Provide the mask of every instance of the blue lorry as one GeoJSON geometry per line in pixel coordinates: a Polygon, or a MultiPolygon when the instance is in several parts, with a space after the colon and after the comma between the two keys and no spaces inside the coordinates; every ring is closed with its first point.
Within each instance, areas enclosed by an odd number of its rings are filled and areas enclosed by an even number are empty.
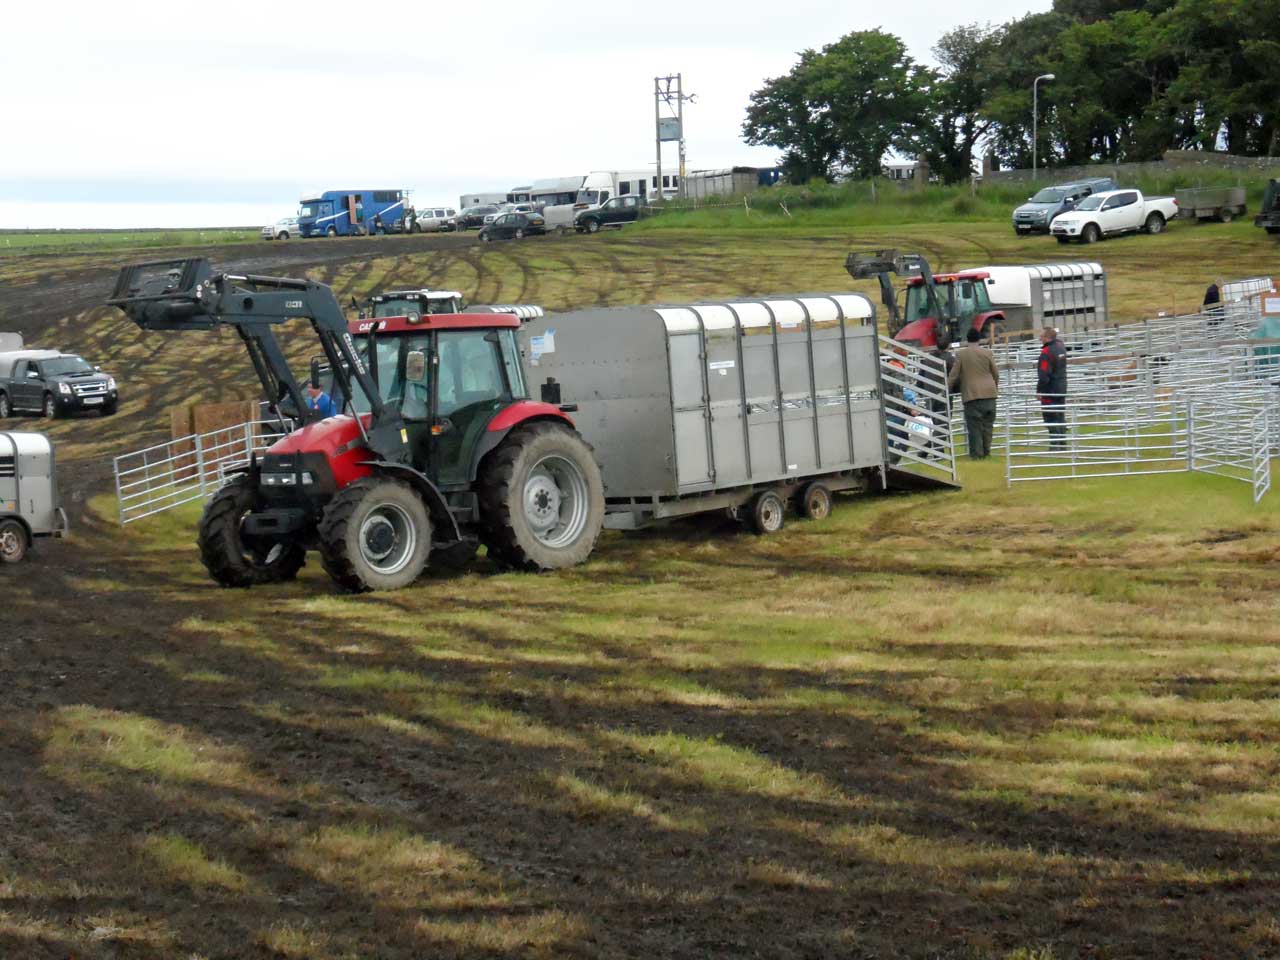
{"type": "Polygon", "coordinates": [[[298,229],[302,237],[331,236],[345,236],[400,232],[405,231],[406,191],[401,189],[347,189],[326,191],[317,197],[302,199],[298,214],[298,229]]]}

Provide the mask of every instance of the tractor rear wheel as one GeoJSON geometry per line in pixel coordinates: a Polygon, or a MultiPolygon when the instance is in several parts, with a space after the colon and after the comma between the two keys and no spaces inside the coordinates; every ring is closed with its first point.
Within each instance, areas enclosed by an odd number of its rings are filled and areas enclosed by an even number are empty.
{"type": "Polygon", "coordinates": [[[30,538],[25,527],[18,520],[7,519],[0,522],[0,562],[7,563],[17,563],[24,559],[30,546],[30,538]]]}
{"type": "Polygon", "coordinates": [[[275,541],[244,535],[242,529],[244,519],[253,508],[256,498],[251,479],[242,475],[222,487],[207,504],[201,519],[197,540],[201,561],[214,581],[225,587],[250,587],[255,585],[293,580],[305,563],[305,550],[300,544],[286,541],[275,541]]]}
{"type": "Polygon", "coordinates": [[[583,563],[591,553],[602,528],[605,510],[602,478],[590,447],[570,426],[555,423],[537,422],[516,428],[486,460],[480,479],[481,536],[490,557],[501,566],[527,570],[561,569],[583,563]]]}
{"type": "Polygon", "coordinates": [[[368,477],[352,483],[337,494],[326,507],[319,528],[320,551],[324,568],[339,586],[354,592],[397,589],[409,585],[421,575],[430,553],[432,526],[426,507],[421,497],[405,482],[379,477],[368,477]]]}

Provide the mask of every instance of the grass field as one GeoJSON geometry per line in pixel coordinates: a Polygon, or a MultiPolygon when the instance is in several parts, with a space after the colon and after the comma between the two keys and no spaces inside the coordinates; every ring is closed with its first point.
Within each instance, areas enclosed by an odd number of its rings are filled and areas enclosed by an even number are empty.
{"type": "Polygon", "coordinates": [[[224,244],[261,240],[258,228],[209,228],[174,230],[113,230],[103,231],[81,230],[0,230],[0,258],[10,255],[45,252],[68,253],[145,249],[210,244],[224,244]]]}
{"type": "MultiPolygon", "coordinates": [[[[634,535],[607,534],[588,565],[543,577],[498,573],[482,559],[464,576],[429,576],[409,591],[360,597],[337,596],[315,562],[283,588],[230,593],[209,585],[191,547],[194,514],[176,512],[120,531],[104,484],[89,488],[74,539],[46,547],[27,577],[1,571],[8,628],[0,640],[8,706],[0,738],[0,956],[104,958],[717,957],[1212,958],[1280,956],[1280,659],[1280,508],[1230,480],[1188,475],[1005,487],[1000,463],[963,463],[963,492],[838,499],[833,517],[759,539],[711,518],[634,535]]],[[[924,249],[938,267],[1057,259],[1057,244],[1015,238],[993,224],[812,231],[632,234],[398,256],[388,241],[374,258],[311,268],[345,295],[410,283],[457,287],[471,300],[615,304],[848,286],[843,255],[854,246],[924,249]]],[[[129,388],[120,416],[52,425],[65,464],[88,472],[103,455],[140,445],[171,403],[245,389],[244,358],[231,340],[143,336],[101,307],[62,317],[44,333],[121,373],[129,388]]],[[[1114,307],[1129,316],[1193,306],[1211,276],[1266,273],[1276,261],[1261,232],[1237,223],[1110,241],[1081,252],[1107,263],[1114,307]]],[[[34,291],[41,270],[35,257],[22,267],[34,291]]]]}

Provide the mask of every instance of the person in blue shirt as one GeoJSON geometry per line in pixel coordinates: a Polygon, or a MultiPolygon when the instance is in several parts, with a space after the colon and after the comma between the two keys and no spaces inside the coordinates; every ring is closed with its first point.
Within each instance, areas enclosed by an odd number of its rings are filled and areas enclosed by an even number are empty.
{"type": "Polygon", "coordinates": [[[319,412],[321,420],[330,417],[337,415],[337,410],[332,398],[322,391],[318,383],[311,381],[308,385],[308,408],[319,412]]]}

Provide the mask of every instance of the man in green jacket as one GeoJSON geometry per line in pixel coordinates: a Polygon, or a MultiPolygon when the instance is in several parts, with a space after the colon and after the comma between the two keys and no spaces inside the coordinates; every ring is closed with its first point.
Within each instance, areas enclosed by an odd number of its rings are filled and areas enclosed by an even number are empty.
{"type": "Polygon", "coordinates": [[[958,387],[961,393],[970,458],[985,459],[990,455],[998,389],[999,373],[991,353],[980,345],[980,333],[971,327],[966,336],[967,346],[958,351],[956,361],[948,376],[949,387],[953,390],[958,387]]]}

